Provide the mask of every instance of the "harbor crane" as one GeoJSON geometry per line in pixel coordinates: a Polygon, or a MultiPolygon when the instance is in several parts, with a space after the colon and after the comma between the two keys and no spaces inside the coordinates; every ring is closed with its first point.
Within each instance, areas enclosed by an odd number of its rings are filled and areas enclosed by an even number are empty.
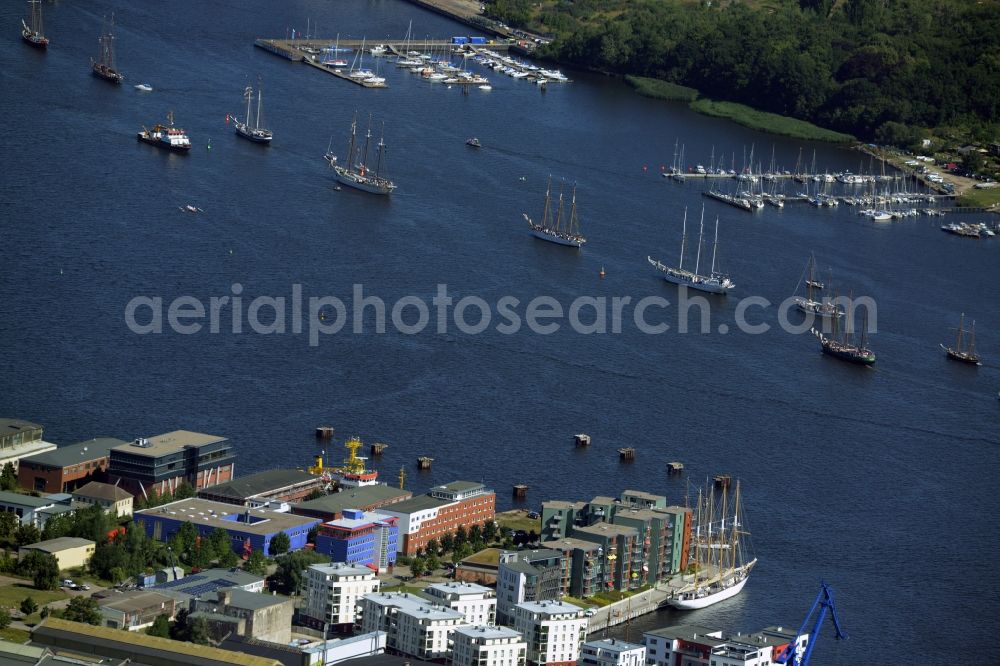
{"type": "Polygon", "coordinates": [[[811,654],[816,644],[824,620],[828,612],[830,612],[837,639],[847,639],[847,635],[841,629],[834,602],[832,590],[826,583],[822,581],[820,590],[810,610],[797,633],[796,638],[776,657],[775,664],[788,664],[792,666],[808,666],[811,654]],[[797,656],[797,649],[800,638],[815,612],[816,617],[812,627],[808,642],[803,651],[801,656],[797,656]]]}

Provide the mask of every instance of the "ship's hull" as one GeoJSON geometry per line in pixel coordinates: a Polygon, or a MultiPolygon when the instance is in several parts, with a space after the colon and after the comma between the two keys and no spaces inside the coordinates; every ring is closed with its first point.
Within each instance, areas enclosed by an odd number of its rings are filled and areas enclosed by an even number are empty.
{"type": "Polygon", "coordinates": [[[824,319],[831,319],[835,316],[840,318],[844,313],[838,309],[824,308],[822,303],[811,301],[807,299],[797,298],[795,302],[796,307],[801,311],[807,314],[811,314],[824,319]]]}
{"type": "Polygon", "coordinates": [[[709,293],[724,295],[736,285],[726,286],[717,280],[707,279],[704,281],[697,281],[687,277],[666,272],[661,273],[663,279],[671,283],[686,286],[693,289],[709,293]]]}
{"type": "Polygon", "coordinates": [[[951,348],[947,348],[942,345],[940,346],[946,353],[949,358],[956,361],[971,365],[980,366],[981,362],[978,356],[964,352],[957,351],[951,348]]]}
{"type": "Polygon", "coordinates": [[[382,195],[388,195],[395,189],[395,185],[383,180],[376,181],[370,178],[356,174],[342,167],[334,167],[336,180],[343,184],[356,189],[370,193],[382,195]]]}
{"type": "Polygon", "coordinates": [[[541,229],[532,228],[531,232],[536,238],[564,246],[580,247],[587,242],[583,237],[565,237],[559,236],[541,229]]]}
{"type": "Polygon", "coordinates": [[[38,49],[43,50],[47,49],[49,43],[48,39],[26,30],[22,30],[21,36],[24,41],[31,46],[38,49]]]}
{"type": "Polygon", "coordinates": [[[729,585],[715,592],[699,594],[687,594],[677,597],[668,598],[667,603],[678,610],[696,610],[710,606],[730,598],[741,592],[748,579],[750,571],[756,562],[756,558],[733,573],[738,578],[729,585]]]}
{"type": "Polygon", "coordinates": [[[157,138],[144,136],[141,132],[137,134],[137,139],[141,142],[174,152],[186,154],[190,151],[190,145],[174,145],[164,142],[157,138]]]}
{"type": "Polygon", "coordinates": [[[248,128],[244,123],[234,122],[235,133],[239,136],[252,142],[268,145],[272,140],[273,136],[271,132],[267,130],[255,130],[248,128]]]}
{"type": "Polygon", "coordinates": [[[850,348],[846,349],[834,346],[827,342],[822,343],[822,352],[835,358],[848,362],[861,365],[869,366],[873,365],[876,359],[874,353],[859,350],[856,348],[850,348]]]}
{"type": "Polygon", "coordinates": [[[121,84],[125,78],[123,74],[105,66],[100,64],[94,64],[92,67],[92,74],[97,77],[109,82],[117,84],[121,84]]]}

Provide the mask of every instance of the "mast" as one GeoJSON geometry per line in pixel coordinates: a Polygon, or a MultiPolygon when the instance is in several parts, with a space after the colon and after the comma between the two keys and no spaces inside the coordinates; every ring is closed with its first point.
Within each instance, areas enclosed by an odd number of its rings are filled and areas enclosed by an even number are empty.
{"type": "Polygon", "coordinates": [[[815,281],[815,259],[813,254],[811,254],[809,262],[809,277],[807,281],[807,294],[808,300],[812,302],[814,301],[813,294],[813,284],[815,281]]]}
{"type": "Polygon", "coordinates": [[[543,212],[543,216],[541,222],[541,226],[543,229],[548,228],[550,213],[550,208],[551,200],[550,196],[551,186],[551,173],[549,177],[546,191],[543,212]]]}
{"type": "Polygon", "coordinates": [[[967,353],[971,356],[975,356],[975,320],[973,320],[971,324],[970,333],[970,339],[968,348],[967,353]]]}
{"type": "Polygon", "coordinates": [[[347,157],[347,167],[348,171],[354,169],[355,146],[356,140],[356,112],[352,122],[347,157]]]}
{"type": "Polygon", "coordinates": [[[574,183],[572,194],[572,200],[570,218],[567,229],[567,233],[572,234],[579,234],[578,228],[579,226],[577,217],[576,202],[576,183],[574,183]]]}
{"type": "Polygon", "coordinates": [[[703,232],[703,225],[704,205],[703,207],[701,217],[699,232],[698,251],[697,249],[696,260],[695,275],[699,274],[700,260],[700,255],[702,246],[703,232]]]}
{"type": "Polygon", "coordinates": [[[682,226],[682,239],[680,259],[679,269],[683,271],[683,262],[685,253],[686,237],[686,222],[687,208],[685,208],[683,221],[682,226]]]}
{"type": "Polygon", "coordinates": [[[369,147],[371,135],[371,115],[369,118],[369,124],[367,129],[363,153],[363,158],[360,164],[362,176],[367,170],[367,163],[369,147]]]}
{"type": "Polygon", "coordinates": [[[251,86],[247,86],[245,89],[245,93],[244,95],[247,101],[247,106],[246,125],[248,130],[250,128],[250,124],[251,114],[250,116],[252,97],[253,99],[253,90],[251,86]]]}
{"type": "Polygon", "coordinates": [[[715,276],[715,269],[717,252],[718,238],[718,233],[719,219],[717,215],[715,230],[715,234],[713,246],[712,259],[711,271],[710,276],[715,276]]]}
{"type": "Polygon", "coordinates": [[[560,231],[561,220],[562,216],[563,208],[563,185],[561,182],[560,187],[560,192],[558,202],[557,214],[554,227],[555,231],[560,231]]]}
{"type": "Polygon", "coordinates": [[[737,565],[738,534],[740,501],[740,480],[737,478],[734,500],[733,527],[730,544],[731,554],[731,565],[734,570],[737,565]]]}
{"type": "Polygon", "coordinates": [[[379,141],[377,145],[377,160],[375,172],[375,176],[377,179],[380,175],[385,147],[384,140],[384,122],[383,122],[379,141]]]}
{"type": "Polygon", "coordinates": [[[258,98],[258,105],[256,118],[255,123],[255,129],[260,129],[260,121],[262,98],[262,88],[259,82],[257,94],[258,98]]]}
{"type": "Polygon", "coordinates": [[[960,324],[957,335],[956,351],[961,352],[962,344],[964,329],[964,313],[962,313],[960,320],[960,324]]]}

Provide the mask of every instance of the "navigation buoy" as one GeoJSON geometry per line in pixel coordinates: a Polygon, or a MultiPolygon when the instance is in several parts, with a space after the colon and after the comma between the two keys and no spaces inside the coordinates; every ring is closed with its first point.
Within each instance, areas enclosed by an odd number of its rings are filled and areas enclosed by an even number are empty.
{"type": "Polygon", "coordinates": [[[209,139],[207,143],[207,150],[211,151],[211,140],[209,139]]]}
{"type": "Polygon", "coordinates": [[[599,274],[600,278],[603,279],[605,278],[606,274],[604,267],[602,266],[600,271],[599,274]]]}

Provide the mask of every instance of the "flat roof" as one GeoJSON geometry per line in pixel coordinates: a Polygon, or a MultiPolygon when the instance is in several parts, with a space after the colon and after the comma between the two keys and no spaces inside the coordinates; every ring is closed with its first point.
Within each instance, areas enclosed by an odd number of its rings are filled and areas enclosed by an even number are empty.
{"type": "Polygon", "coordinates": [[[721,630],[713,629],[699,625],[678,625],[645,632],[644,635],[649,635],[672,640],[677,638],[693,642],[696,641],[702,641],[706,644],[713,645],[719,645],[725,642],[721,635],[721,630]]]}
{"type": "Polygon", "coordinates": [[[0,418],[0,437],[21,432],[27,430],[43,429],[41,425],[20,419],[12,418],[0,418]]]}
{"type": "Polygon", "coordinates": [[[92,481],[72,492],[73,496],[106,500],[115,502],[131,498],[134,496],[118,486],[100,482],[92,481]]]}
{"type": "MultiPolygon", "coordinates": [[[[241,609],[256,610],[284,604],[291,601],[291,598],[283,595],[275,595],[252,592],[237,588],[223,590],[225,594],[229,595],[229,602],[224,605],[241,609]]],[[[217,590],[216,592],[205,592],[198,596],[198,600],[204,602],[214,601],[221,604],[217,590]]]]}
{"type": "Polygon", "coordinates": [[[159,606],[167,602],[173,603],[173,598],[153,591],[136,590],[97,600],[100,608],[111,608],[122,612],[139,611],[159,606]]]}
{"type": "Polygon", "coordinates": [[[618,639],[613,638],[603,639],[584,642],[582,647],[590,647],[612,652],[622,652],[639,649],[645,649],[644,645],[628,642],[618,639]]]}
{"type": "Polygon", "coordinates": [[[155,658],[158,652],[190,656],[192,664],[202,665],[269,666],[281,665],[279,661],[196,644],[147,635],[142,632],[134,632],[73,622],[49,616],[32,629],[31,636],[33,644],[47,645],[46,639],[54,639],[53,643],[65,637],[91,645],[99,652],[101,647],[132,651],[136,663],[143,663],[146,657],[155,658]]]}
{"type": "Polygon", "coordinates": [[[432,497],[428,495],[421,495],[386,506],[380,507],[380,511],[393,513],[410,514],[425,510],[443,507],[453,503],[454,501],[432,497]]]}
{"type": "Polygon", "coordinates": [[[665,496],[658,495],[644,491],[626,489],[622,494],[622,497],[629,496],[653,500],[666,500],[665,496]]]}
{"type": "Polygon", "coordinates": [[[108,456],[111,449],[128,443],[123,440],[109,437],[99,437],[74,444],[59,447],[53,450],[22,458],[22,462],[27,462],[54,467],[65,467],[82,462],[86,462],[99,458],[108,456]]]}
{"type": "Polygon", "coordinates": [[[24,507],[39,508],[54,504],[54,500],[47,498],[41,498],[19,493],[7,491],[0,491],[0,503],[24,506],[24,507]]]}
{"type": "Polygon", "coordinates": [[[484,483],[479,483],[459,480],[440,485],[430,490],[441,489],[456,492],[462,492],[484,487],[484,483]]]}
{"type": "Polygon", "coordinates": [[[156,507],[134,512],[134,516],[144,516],[192,523],[199,526],[218,527],[261,535],[271,534],[292,528],[310,526],[319,522],[320,519],[273,511],[263,508],[246,509],[230,504],[198,498],[187,498],[156,507]],[[236,517],[248,514],[257,522],[246,523],[236,517]]]}
{"type": "Polygon", "coordinates": [[[454,633],[459,634],[473,638],[483,638],[492,639],[509,638],[522,639],[521,633],[511,628],[502,626],[494,626],[478,625],[476,626],[460,626],[455,629],[454,633]]]}
{"type": "Polygon", "coordinates": [[[411,491],[380,484],[349,489],[312,500],[299,503],[292,506],[293,513],[296,509],[302,509],[322,512],[339,513],[346,509],[363,509],[367,506],[398,498],[409,498],[413,496],[411,491]]]}
{"type": "Polygon", "coordinates": [[[418,614],[422,618],[428,619],[445,620],[451,619],[464,620],[464,614],[436,603],[431,602],[414,594],[395,592],[376,592],[363,595],[363,598],[381,606],[396,607],[401,612],[413,615],[418,614]]]}
{"type": "Polygon", "coordinates": [[[454,581],[437,583],[426,586],[424,590],[432,590],[442,593],[437,596],[458,595],[493,595],[495,589],[475,583],[454,581]]]}
{"type": "Polygon", "coordinates": [[[69,549],[90,546],[96,546],[95,542],[87,539],[75,537],[60,537],[27,545],[21,547],[33,550],[39,550],[44,552],[53,553],[69,549]]]}
{"type": "Polygon", "coordinates": [[[199,433],[183,430],[178,430],[147,438],[146,437],[147,446],[136,446],[134,441],[113,448],[112,450],[136,455],[149,456],[160,456],[181,451],[188,446],[201,446],[226,441],[226,437],[199,433]]]}
{"type": "Polygon", "coordinates": [[[516,604],[516,608],[521,608],[533,613],[552,615],[568,613],[583,613],[584,609],[571,603],[561,600],[545,600],[541,601],[527,601],[516,604]]]}
{"type": "Polygon", "coordinates": [[[353,575],[362,575],[374,578],[375,573],[371,568],[365,567],[357,567],[349,565],[345,563],[333,563],[328,565],[320,564],[313,564],[308,567],[326,575],[348,576],[353,575]]]}
{"type": "Polygon", "coordinates": [[[618,525],[611,523],[597,523],[593,525],[584,527],[574,527],[573,532],[576,533],[590,534],[602,536],[637,535],[638,533],[637,529],[630,526],[618,525]]]}
{"type": "Polygon", "coordinates": [[[221,589],[251,585],[263,582],[265,578],[237,569],[221,569],[217,568],[207,570],[176,580],[170,581],[153,586],[147,589],[185,594],[189,596],[197,596],[221,589]]]}
{"type": "Polygon", "coordinates": [[[565,537],[555,540],[553,540],[542,543],[541,545],[549,549],[554,549],[559,551],[579,548],[586,551],[595,550],[600,547],[598,543],[591,541],[584,540],[571,537],[565,537]]]}
{"type": "Polygon", "coordinates": [[[250,498],[264,493],[312,481],[319,482],[319,477],[299,469],[274,469],[239,478],[203,489],[199,493],[214,496],[223,496],[238,499],[250,498]]]}

